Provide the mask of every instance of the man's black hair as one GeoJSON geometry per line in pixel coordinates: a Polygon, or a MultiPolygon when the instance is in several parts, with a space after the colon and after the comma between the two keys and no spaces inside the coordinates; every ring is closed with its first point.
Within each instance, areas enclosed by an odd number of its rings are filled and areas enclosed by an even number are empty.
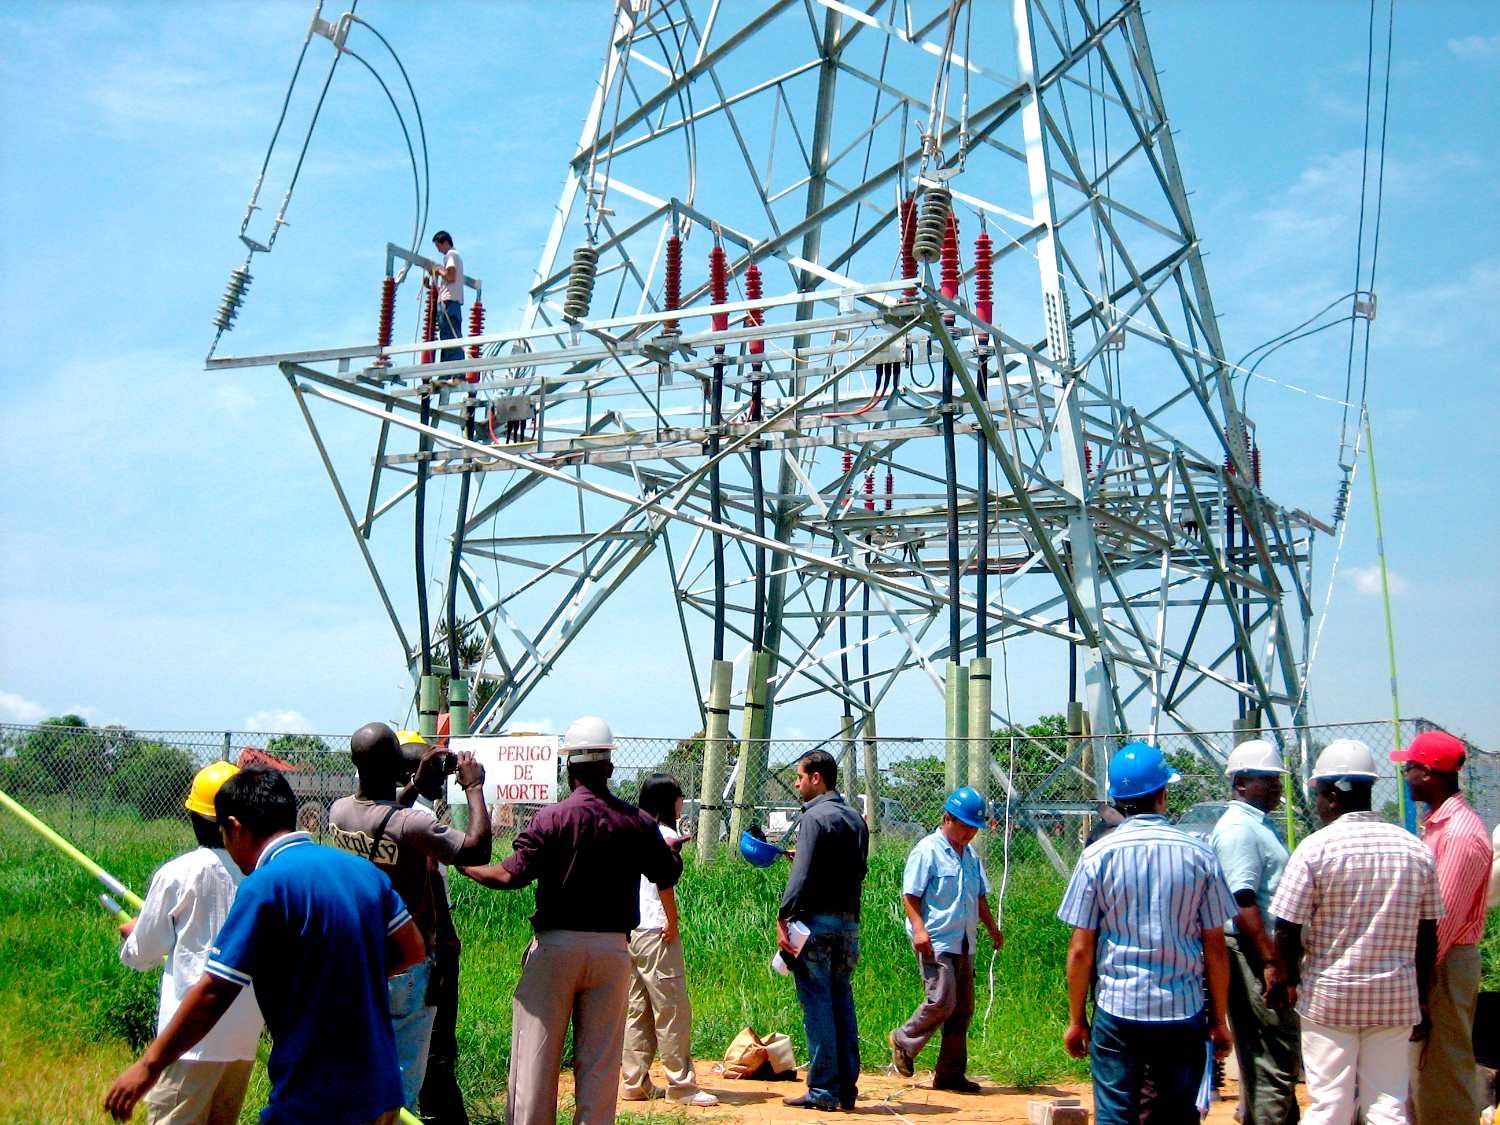
{"type": "Polygon", "coordinates": [[[223,824],[232,816],[248,831],[258,838],[266,838],[278,832],[295,830],[296,824],[296,799],[284,774],[277,769],[253,768],[239,771],[224,782],[215,798],[215,808],[218,824],[223,824]]]}
{"type": "Polygon", "coordinates": [[[1114,806],[1125,817],[1153,813],[1159,795],[1165,787],[1163,787],[1142,796],[1123,799],[1118,799],[1113,802],[1114,806]]]}
{"type": "Polygon", "coordinates": [[[821,777],[827,789],[832,790],[837,788],[838,767],[836,761],[828,752],[821,750],[810,750],[799,759],[802,764],[805,773],[811,775],[815,774],[821,777]]]}
{"type": "Polygon", "coordinates": [[[637,806],[652,816],[660,823],[675,829],[676,825],[676,803],[684,794],[675,778],[665,773],[654,773],[643,781],[638,795],[637,806]]]}
{"type": "Polygon", "coordinates": [[[613,775],[613,764],[607,761],[569,762],[567,766],[567,772],[570,783],[595,791],[607,790],[609,778],[613,775]]]}
{"type": "Polygon", "coordinates": [[[221,848],[223,844],[218,825],[215,821],[194,812],[189,811],[189,816],[195,839],[200,846],[210,848],[221,848]]]}
{"type": "Polygon", "coordinates": [[[433,237],[433,243],[435,244],[441,241],[449,242],[450,246],[453,242],[452,236],[445,230],[439,230],[433,237]]]}

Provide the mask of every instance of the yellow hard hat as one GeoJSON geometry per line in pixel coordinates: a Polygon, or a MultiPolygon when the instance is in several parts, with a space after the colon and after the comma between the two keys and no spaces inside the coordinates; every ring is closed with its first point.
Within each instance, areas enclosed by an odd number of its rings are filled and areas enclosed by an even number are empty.
{"type": "Polygon", "coordinates": [[[198,771],[194,776],[189,794],[184,804],[189,811],[211,820],[216,820],[215,796],[225,781],[240,771],[238,767],[227,761],[216,761],[198,771]]]}
{"type": "Polygon", "coordinates": [[[428,745],[427,741],[419,731],[407,729],[396,731],[396,736],[399,744],[403,746],[412,745],[428,745]]]}

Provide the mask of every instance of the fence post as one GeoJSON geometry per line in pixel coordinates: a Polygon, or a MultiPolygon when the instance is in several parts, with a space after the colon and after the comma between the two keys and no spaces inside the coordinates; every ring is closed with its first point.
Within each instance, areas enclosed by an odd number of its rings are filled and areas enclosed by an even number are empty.
{"type": "Polygon", "coordinates": [[[874,710],[869,710],[862,723],[863,756],[864,762],[864,779],[867,810],[867,822],[871,835],[878,835],[880,831],[881,814],[878,783],[879,775],[876,720],[874,710]]]}
{"type": "Polygon", "coordinates": [[[733,662],[720,660],[711,662],[704,740],[704,754],[699,792],[698,851],[700,860],[707,860],[717,845],[722,821],[723,778],[730,713],[729,706],[733,672],[733,662]]]}

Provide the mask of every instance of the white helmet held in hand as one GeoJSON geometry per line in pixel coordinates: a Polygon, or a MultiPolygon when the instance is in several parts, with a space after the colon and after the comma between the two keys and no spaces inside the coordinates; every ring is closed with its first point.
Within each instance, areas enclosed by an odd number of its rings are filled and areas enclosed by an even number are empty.
{"type": "Polygon", "coordinates": [[[593,716],[585,716],[574,720],[567,729],[561,743],[561,752],[570,763],[582,763],[600,761],[609,761],[615,742],[611,729],[603,719],[593,716]]]}
{"type": "Polygon", "coordinates": [[[1225,768],[1226,776],[1232,780],[1236,774],[1244,772],[1260,774],[1284,774],[1288,772],[1278,751],[1270,742],[1259,739],[1245,741],[1236,746],[1227,759],[1225,768]]]}
{"type": "Polygon", "coordinates": [[[1371,748],[1361,741],[1352,739],[1339,739],[1329,744],[1318,756],[1308,780],[1337,779],[1342,778],[1376,780],[1379,776],[1378,768],[1371,748]]]}

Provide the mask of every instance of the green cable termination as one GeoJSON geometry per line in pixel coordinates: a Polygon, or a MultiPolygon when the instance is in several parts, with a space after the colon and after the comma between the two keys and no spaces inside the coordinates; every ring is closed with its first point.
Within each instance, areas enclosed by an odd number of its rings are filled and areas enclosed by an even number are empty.
{"type": "MultiPolygon", "coordinates": [[[[1370,478],[1378,562],[1381,581],[1392,706],[1392,719],[1395,749],[1403,749],[1394,628],[1376,466],[1376,458],[1370,414],[1366,406],[1364,413],[1366,448],[1370,478]]],[[[1411,831],[1416,831],[1415,809],[1409,800],[1405,780],[1400,778],[1397,787],[1398,809],[1403,823],[1411,831]]]]}

